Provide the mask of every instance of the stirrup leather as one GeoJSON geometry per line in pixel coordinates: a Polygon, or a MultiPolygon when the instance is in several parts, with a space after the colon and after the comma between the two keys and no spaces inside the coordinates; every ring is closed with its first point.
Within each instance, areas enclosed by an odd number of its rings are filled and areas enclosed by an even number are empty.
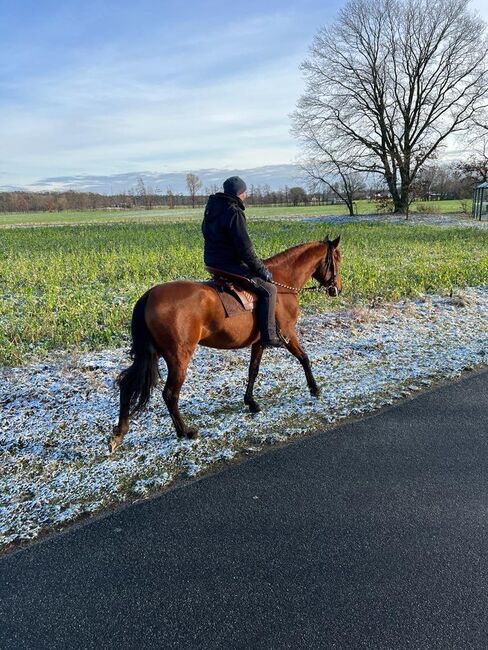
{"type": "Polygon", "coordinates": [[[277,337],[286,345],[288,345],[290,341],[289,337],[286,337],[278,328],[277,333],[277,337]]]}

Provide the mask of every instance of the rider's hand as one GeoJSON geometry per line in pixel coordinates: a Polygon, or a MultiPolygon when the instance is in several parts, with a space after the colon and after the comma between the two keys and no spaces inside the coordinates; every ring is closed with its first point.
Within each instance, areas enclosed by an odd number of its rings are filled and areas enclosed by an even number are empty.
{"type": "Polygon", "coordinates": [[[263,279],[268,282],[271,282],[273,278],[272,273],[267,269],[266,269],[263,274],[263,279]]]}

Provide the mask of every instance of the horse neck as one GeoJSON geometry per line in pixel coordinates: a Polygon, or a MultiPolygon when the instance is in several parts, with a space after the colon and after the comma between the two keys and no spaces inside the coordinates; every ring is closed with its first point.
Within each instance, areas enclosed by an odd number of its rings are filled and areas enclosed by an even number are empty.
{"type": "Polygon", "coordinates": [[[272,272],[275,280],[284,284],[299,288],[302,288],[312,275],[325,254],[326,246],[325,242],[311,242],[294,248],[277,255],[275,259],[271,258],[267,264],[272,272]]]}

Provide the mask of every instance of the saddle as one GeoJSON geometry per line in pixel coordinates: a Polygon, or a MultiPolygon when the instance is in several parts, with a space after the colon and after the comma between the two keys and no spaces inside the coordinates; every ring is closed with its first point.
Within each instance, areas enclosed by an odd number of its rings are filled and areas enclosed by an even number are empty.
{"type": "Polygon", "coordinates": [[[258,297],[254,290],[254,286],[248,278],[211,267],[205,266],[206,269],[210,274],[213,279],[204,283],[213,287],[217,292],[228,317],[235,315],[244,311],[254,311],[257,303],[258,297]]]}

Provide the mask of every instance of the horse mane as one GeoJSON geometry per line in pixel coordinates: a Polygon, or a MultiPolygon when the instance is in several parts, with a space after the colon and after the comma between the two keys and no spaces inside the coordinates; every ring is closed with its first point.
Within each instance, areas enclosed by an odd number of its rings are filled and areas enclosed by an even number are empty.
{"type": "Polygon", "coordinates": [[[277,266],[285,265],[296,259],[300,253],[304,252],[310,248],[324,243],[319,241],[312,241],[299,244],[278,253],[264,260],[263,260],[266,265],[277,266]]]}

